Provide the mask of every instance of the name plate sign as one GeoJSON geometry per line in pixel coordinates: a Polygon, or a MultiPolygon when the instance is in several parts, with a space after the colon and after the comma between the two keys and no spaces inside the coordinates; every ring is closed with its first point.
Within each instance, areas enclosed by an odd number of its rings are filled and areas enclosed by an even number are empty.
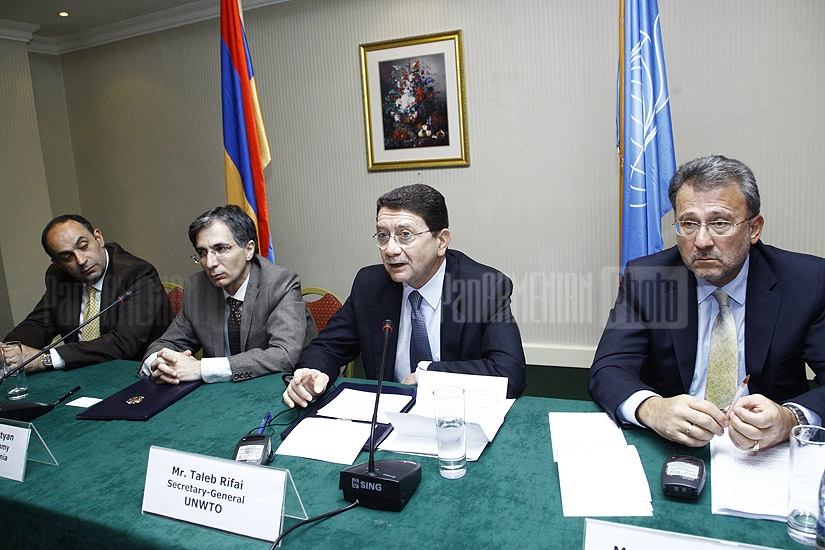
{"type": "Polygon", "coordinates": [[[658,530],[630,525],[608,522],[587,518],[585,521],[584,550],[602,550],[606,549],[627,550],[660,550],[665,547],[671,550],[726,550],[733,548],[748,550],[773,550],[766,547],[746,544],[658,530]]]}
{"type": "Polygon", "coordinates": [[[288,471],[152,446],[149,453],[142,511],[266,541],[274,541],[280,534],[281,521],[274,519],[282,516],[287,477],[288,471]]]}
{"type": "Polygon", "coordinates": [[[2,423],[0,426],[0,477],[22,482],[24,478],[26,466],[26,462],[31,431],[30,424],[20,425],[13,425],[2,423]]]}

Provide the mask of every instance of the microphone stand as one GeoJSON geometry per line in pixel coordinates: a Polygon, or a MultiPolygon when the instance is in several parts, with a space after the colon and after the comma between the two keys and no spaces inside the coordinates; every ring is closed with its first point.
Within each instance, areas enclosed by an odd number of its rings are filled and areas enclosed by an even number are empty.
{"type": "Polygon", "coordinates": [[[61,343],[66,339],[71,336],[115,306],[123,302],[135,293],[130,290],[119,297],[103,310],[80,325],[30,358],[18,366],[6,373],[0,376],[0,384],[8,378],[49,351],[53,348],[61,343]]]}
{"type": "Polygon", "coordinates": [[[384,375],[384,368],[389,336],[392,330],[392,320],[386,320],[383,325],[384,339],[381,363],[378,376],[376,397],[371,427],[368,463],[357,464],[340,472],[339,487],[343,492],[345,500],[352,502],[358,500],[361,506],[382,510],[401,511],[412,496],[416,490],[421,478],[421,467],[418,462],[405,460],[387,460],[375,461],[374,456],[375,446],[374,442],[380,396],[384,375]]]}
{"type": "MultiPolygon", "coordinates": [[[[0,418],[4,418],[28,422],[52,410],[56,404],[25,401],[0,402],[0,418]]],[[[134,291],[128,290],[104,309],[68,333],[13,369],[0,376],[0,384],[11,376],[18,372],[75,333],[91,322],[98,318],[110,309],[123,302],[134,295],[134,291]]]]}

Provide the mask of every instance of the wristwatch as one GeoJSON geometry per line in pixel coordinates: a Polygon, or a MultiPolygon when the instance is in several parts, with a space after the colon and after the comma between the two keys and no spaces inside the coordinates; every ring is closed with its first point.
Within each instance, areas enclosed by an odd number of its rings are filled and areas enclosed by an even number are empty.
{"type": "Polygon", "coordinates": [[[51,370],[53,367],[52,359],[49,351],[42,356],[42,363],[46,370],[51,370]]]}
{"type": "Polygon", "coordinates": [[[798,406],[791,404],[782,405],[791,411],[794,415],[797,421],[797,425],[807,425],[808,421],[803,412],[798,406]]]}

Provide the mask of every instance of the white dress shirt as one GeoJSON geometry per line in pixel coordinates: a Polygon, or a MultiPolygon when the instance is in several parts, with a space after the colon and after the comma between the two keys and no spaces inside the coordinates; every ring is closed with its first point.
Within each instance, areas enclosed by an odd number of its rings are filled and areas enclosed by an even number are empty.
{"type": "MultiPolygon", "coordinates": [[[[106,268],[104,269],[104,273],[98,281],[91,286],[97,290],[99,306],[103,307],[100,298],[102,295],[103,283],[108,269],[109,259],[108,251],[104,250],[106,257],[106,268]]],[[[55,369],[61,369],[65,368],[65,362],[59,354],[58,348],[53,348],[49,351],[52,362],[52,367],[55,369]]],[[[82,298],[80,306],[79,319],[79,325],[82,325],[85,320],[84,315],[86,303],[88,299],[88,294],[85,283],[82,286],[82,298]]],[[[78,336],[81,341],[82,339],[82,334],[78,336]]]]}
{"type": "MultiPolygon", "coordinates": [[[[694,371],[688,395],[704,398],[707,378],[710,340],[712,325],[719,312],[719,304],[711,295],[718,287],[695,275],[697,283],[698,327],[696,359],[694,371]]],[[[721,288],[730,297],[729,304],[737,331],[738,361],[737,387],[746,376],[745,347],[745,319],[749,255],[736,277],[721,288]]],[[[636,410],[645,399],[659,394],[646,390],[642,390],[633,394],[619,406],[617,412],[619,417],[623,422],[641,425],[636,418],[636,410]]],[[[818,414],[804,407],[791,403],[800,408],[810,424],[819,425],[821,420],[818,414]]],[[[743,395],[749,395],[747,387],[743,395]]]]}
{"type": "MultiPolygon", "coordinates": [[[[412,307],[409,301],[409,296],[415,289],[422,295],[422,299],[420,308],[425,320],[432,358],[432,361],[440,361],[440,337],[441,315],[441,303],[446,265],[446,260],[444,260],[434,276],[418,290],[403,282],[402,305],[398,333],[398,339],[394,372],[396,381],[399,382],[412,372],[409,359],[411,332],[411,313],[412,307]]],[[[431,362],[421,361],[416,369],[426,370],[431,362]]]]}

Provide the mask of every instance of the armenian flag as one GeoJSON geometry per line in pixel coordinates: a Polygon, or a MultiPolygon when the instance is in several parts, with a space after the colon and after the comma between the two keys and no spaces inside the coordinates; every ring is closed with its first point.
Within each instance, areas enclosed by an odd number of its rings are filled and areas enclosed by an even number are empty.
{"type": "Polygon", "coordinates": [[[263,169],[272,160],[260,108],[252,64],[241,15],[240,0],[221,0],[221,32],[222,110],[225,157],[225,173],[227,200],[228,204],[236,204],[245,210],[255,222],[257,227],[260,253],[275,261],[269,226],[266,192],[263,169]]]}

